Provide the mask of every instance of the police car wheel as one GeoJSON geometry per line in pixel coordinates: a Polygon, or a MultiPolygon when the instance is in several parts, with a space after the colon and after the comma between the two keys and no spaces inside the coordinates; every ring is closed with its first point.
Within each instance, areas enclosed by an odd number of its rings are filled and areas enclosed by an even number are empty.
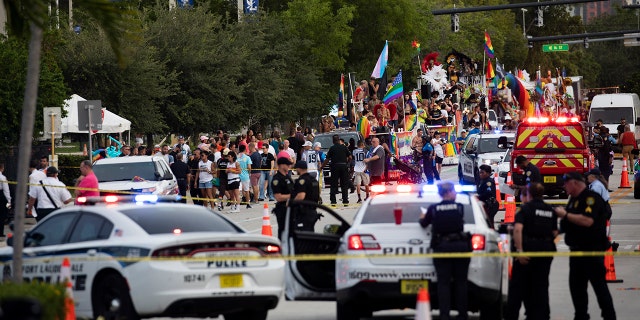
{"type": "Polygon", "coordinates": [[[357,313],[353,308],[351,304],[346,303],[342,302],[337,302],[336,304],[337,310],[336,308],[337,314],[337,320],[356,320],[360,318],[357,313]]]}
{"type": "Polygon", "coordinates": [[[225,314],[224,317],[225,320],[266,320],[268,311],[265,309],[251,309],[249,310],[245,310],[238,312],[225,314]]]}
{"type": "Polygon", "coordinates": [[[139,319],[132,302],[126,282],[120,275],[113,273],[100,275],[96,280],[92,292],[92,305],[94,314],[94,318],[115,319],[124,319],[128,320],[139,319]]]}

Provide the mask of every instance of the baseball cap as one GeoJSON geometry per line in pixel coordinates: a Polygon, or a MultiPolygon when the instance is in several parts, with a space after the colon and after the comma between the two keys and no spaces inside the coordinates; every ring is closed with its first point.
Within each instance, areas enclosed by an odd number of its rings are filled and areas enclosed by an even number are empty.
{"type": "Polygon", "coordinates": [[[572,171],[565,174],[564,174],[563,178],[564,182],[567,182],[571,180],[575,180],[584,182],[585,181],[583,175],[576,171],[572,171]]]}
{"type": "Polygon", "coordinates": [[[277,164],[280,165],[282,164],[291,165],[292,163],[288,158],[284,157],[281,157],[277,159],[277,164]]]}
{"type": "Polygon", "coordinates": [[[57,168],[52,166],[51,166],[46,169],[46,174],[49,175],[57,174],[59,172],[57,168]]]}
{"type": "Polygon", "coordinates": [[[504,117],[504,120],[512,120],[511,116],[508,114],[507,113],[504,117]]]}
{"type": "Polygon", "coordinates": [[[307,169],[308,167],[307,162],[303,160],[295,163],[294,168],[297,169],[307,169]]]}
{"type": "Polygon", "coordinates": [[[181,136],[178,136],[179,141],[180,139],[184,139],[184,136],[180,135],[181,136]]]}
{"type": "Polygon", "coordinates": [[[303,145],[304,147],[308,146],[312,146],[312,142],[310,141],[306,141],[303,145]]]}
{"type": "Polygon", "coordinates": [[[223,155],[226,155],[224,156],[229,155],[227,154],[231,151],[230,150],[229,148],[225,148],[223,151],[223,155]]]}
{"type": "Polygon", "coordinates": [[[315,142],[313,146],[314,146],[314,148],[318,147],[322,147],[321,143],[319,142],[315,142]]]}
{"type": "Polygon", "coordinates": [[[200,137],[201,142],[203,140],[208,140],[209,138],[208,137],[203,135],[203,136],[200,137]]]}

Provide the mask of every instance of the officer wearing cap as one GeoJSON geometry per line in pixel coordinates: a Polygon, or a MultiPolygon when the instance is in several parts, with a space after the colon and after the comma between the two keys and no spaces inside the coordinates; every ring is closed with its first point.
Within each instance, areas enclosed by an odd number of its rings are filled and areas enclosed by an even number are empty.
{"type": "MultiPolygon", "coordinates": [[[[521,199],[523,203],[515,214],[515,223],[513,232],[512,251],[517,252],[556,252],[554,240],[558,233],[557,226],[557,216],[552,207],[543,201],[544,189],[542,184],[535,182],[522,189],[521,199]]],[[[524,302],[528,319],[549,319],[550,315],[548,287],[550,268],[553,257],[541,257],[531,258],[523,256],[514,258],[511,278],[509,282],[509,293],[505,320],[518,319],[521,303],[524,302]]]]}
{"type": "MultiPolygon", "coordinates": [[[[295,200],[302,200],[317,203],[319,202],[320,194],[318,181],[308,172],[308,165],[306,161],[297,161],[294,167],[298,171],[299,176],[294,185],[294,189],[291,197],[295,200]]],[[[294,223],[297,229],[305,231],[314,231],[314,226],[318,218],[316,207],[300,205],[295,212],[294,223]]]]}
{"type": "MultiPolygon", "coordinates": [[[[431,247],[435,253],[458,252],[471,252],[469,233],[464,233],[464,209],[463,205],[455,201],[457,195],[453,182],[445,181],[438,184],[438,192],[443,201],[429,207],[426,213],[422,215],[419,221],[423,229],[432,224],[432,234],[431,247]]],[[[440,314],[440,319],[449,319],[449,312],[451,308],[451,277],[455,284],[455,299],[457,303],[458,319],[468,320],[467,280],[470,258],[433,258],[438,280],[437,285],[438,299],[440,314]]]]}
{"type": "MultiPolygon", "coordinates": [[[[572,252],[579,251],[606,251],[611,245],[606,236],[606,222],[605,203],[601,196],[587,188],[584,178],[579,172],[570,172],[564,175],[564,187],[570,198],[565,208],[556,207],[555,212],[561,220],[560,225],[561,231],[565,233],[565,242],[572,252]]],[[[597,298],[603,319],[607,320],[616,319],[616,315],[611,295],[606,282],[606,272],[603,256],[583,257],[570,256],[569,261],[569,287],[575,311],[574,319],[589,319],[587,286],[590,281],[597,298]]]]}
{"type": "Polygon", "coordinates": [[[271,184],[276,204],[274,211],[277,220],[278,228],[278,238],[282,241],[282,233],[285,226],[286,210],[287,203],[290,199],[294,184],[293,180],[288,175],[289,169],[292,163],[287,157],[282,157],[277,159],[278,170],[273,177],[271,184]]]}
{"type": "Polygon", "coordinates": [[[483,201],[485,210],[486,214],[487,213],[490,225],[493,229],[495,223],[494,218],[498,210],[499,206],[496,197],[496,187],[494,179],[491,176],[492,168],[488,165],[484,164],[479,167],[479,177],[480,179],[477,186],[477,192],[479,200],[483,201]]]}
{"type": "Polygon", "coordinates": [[[515,158],[515,160],[517,167],[523,170],[523,175],[514,175],[514,185],[516,201],[520,203],[520,192],[526,185],[530,183],[537,182],[542,183],[542,178],[539,170],[536,165],[531,164],[529,160],[525,156],[521,155],[515,158]]]}

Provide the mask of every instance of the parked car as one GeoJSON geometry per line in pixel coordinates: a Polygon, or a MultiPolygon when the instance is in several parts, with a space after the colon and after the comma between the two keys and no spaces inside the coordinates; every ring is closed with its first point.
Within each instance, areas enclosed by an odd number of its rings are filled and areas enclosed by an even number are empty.
{"type": "Polygon", "coordinates": [[[162,157],[148,156],[132,156],[128,157],[122,157],[108,158],[97,160],[93,165],[93,169],[94,173],[98,179],[100,192],[101,195],[126,194],[144,194],[173,195],[179,193],[177,181],[168,164],[162,157]]]}

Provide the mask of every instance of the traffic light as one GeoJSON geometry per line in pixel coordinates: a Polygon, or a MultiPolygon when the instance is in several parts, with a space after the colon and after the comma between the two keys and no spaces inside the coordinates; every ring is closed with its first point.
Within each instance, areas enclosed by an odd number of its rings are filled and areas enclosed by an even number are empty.
{"type": "Polygon", "coordinates": [[[452,32],[459,32],[460,27],[459,26],[459,16],[457,13],[451,15],[451,26],[452,32]]]}
{"type": "Polygon", "coordinates": [[[537,13],[536,26],[538,27],[542,27],[544,25],[543,22],[543,9],[540,7],[537,8],[537,13]]]}

